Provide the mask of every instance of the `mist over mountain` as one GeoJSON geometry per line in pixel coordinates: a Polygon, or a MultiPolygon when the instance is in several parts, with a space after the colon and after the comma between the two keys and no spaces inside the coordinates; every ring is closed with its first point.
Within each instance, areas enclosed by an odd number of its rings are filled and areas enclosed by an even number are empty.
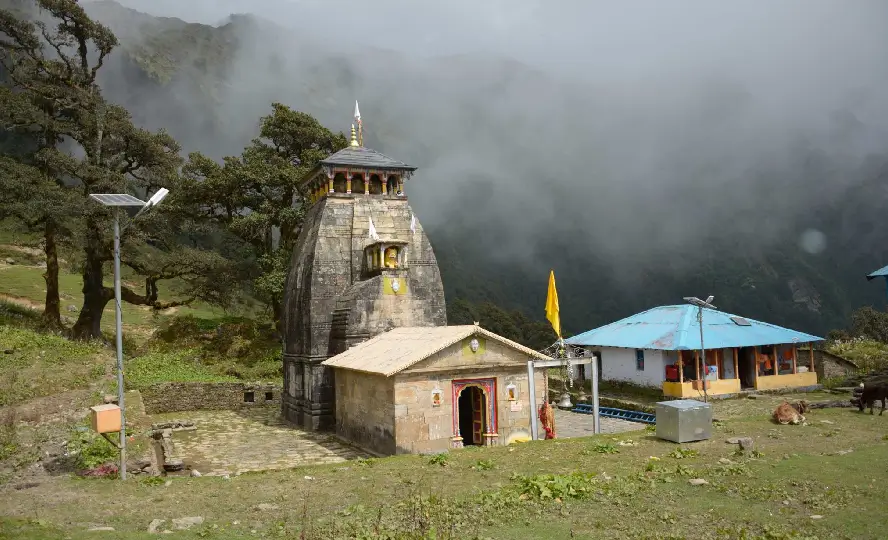
{"type": "Polygon", "coordinates": [[[217,158],[238,153],[257,133],[259,119],[275,100],[309,113],[334,130],[348,130],[355,98],[359,100],[366,131],[365,145],[421,168],[406,190],[432,240],[441,264],[448,300],[491,301],[541,317],[548,269],[556,269],[565,328],[577,332],[657,304],[680,302],[683,296],[714,294],[719,308],[817,333],[843,324],[850,310],[864,304],[883,304],[884,291],[862,277],[888,261],[881,219],[888,195],[888,4],[881,2],[798,1],[764,5],[736,2],[638,2],[616,5],[600,2],[464,2],[248,1],[103,0],[84,4],[91,16],[109,25],[122,41],[101,78],[109,98],[128,107],[142,126],[168,129],[185,147],[217,158]]]}

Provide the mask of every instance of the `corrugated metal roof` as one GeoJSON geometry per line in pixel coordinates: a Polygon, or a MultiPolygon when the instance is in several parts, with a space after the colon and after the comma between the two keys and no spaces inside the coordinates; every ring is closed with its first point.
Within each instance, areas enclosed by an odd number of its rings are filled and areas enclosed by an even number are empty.
{"type": "MultiPolygon", "coordinates": [[[[657,307],[589,331],[565,340],[568,344],[584,346],[601,346],[663,350],[700,350],[700,337],[696,306],[689,304],[657,307]]],[[[823,341],[823,338],[711,309],[703,309],[704,345],[708,348],[722,348],[823,341]],[[738,318],[737,323],[731,318],[738,318]]]]}
{"type": "Polygon", "coordinates": [[[877,277],[888,277],[888,266],[879,269],[867,275],[867,280],[871,280],[877,277]]]}
{"type": "Polygon", "coordinates": [[[541,359],[549,359],[545,355],[475,325],[464,325],[460,326],[408,327],[396,328],[365,341],[323,362],[326,366],[388,376],[394,375],[428,358],[438,352],[473,335],[478,335],[497,341],[530,357],[541,359]]]}
{"type": "Polygon", "coordinates": [[[400,161],[391,158],[374,150],[363,147],[347,147],[320,161],[323,165],[338,166],[359,167],[392,170],[402,170],[415,171],[416,167],[410,166],[400,161]]]}

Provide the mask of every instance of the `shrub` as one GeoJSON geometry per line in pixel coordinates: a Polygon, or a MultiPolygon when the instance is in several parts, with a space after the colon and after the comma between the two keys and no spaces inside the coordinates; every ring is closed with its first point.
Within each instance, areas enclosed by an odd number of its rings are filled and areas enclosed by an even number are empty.
{"type": "Polygon", "coordinates": [[[75,465],[80,470],[88,470],[95,469],[103,465],[114,462],[119,456],[118,450],[109,441],[105,440],[100,436],[88,431],[76,431],[72,437],[68,444],[68,453],[76,453],[75,465]]]}
{"type": "Polygon", "coordinates": [[[829,352],[850,360],[856,363],[864,373],[882,368],[888,366],[888,344],[876,340],[863,337],[859,337],[848,340],[831,342],[828,347],[829,352]]]}
{"type": "Polygon", "coordinates": [[[234,382],[238,379],[231,376],[218,374],[208,367],[202,364],[200,351],[196,349],[184,349],[184,350],[165,352],[154,352],[129,360],[127,366],[127,384],[134,388],[138,388],[161,382],[234,382]]]}
{"type": "Polygon", "coordinates": [[[538,500],[553,499],[578,499],[586,497],[593,492],[595,485],[594,474],[573,473],[568,475],[556,475],[550,474],[546,475],[526,476],[519,475],[512,478],[517,482],[519,491],[522,497],[538,500]]]}

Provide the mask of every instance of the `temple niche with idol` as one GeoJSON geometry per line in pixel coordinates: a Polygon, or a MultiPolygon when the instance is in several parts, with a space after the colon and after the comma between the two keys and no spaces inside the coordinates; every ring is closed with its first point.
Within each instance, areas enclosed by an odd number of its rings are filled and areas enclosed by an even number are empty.
{"type": "MultiPolygon", "coordinates": [[[[529,436],[532,408],[529,402],[527,360],[546,356],[476,326],[446,326],[445,292],[432,246],[408,203],[405,187],[417,169],[363,146],[363,133],[353,127],[349,146],[321,161],[301,182],[312,203],[295,246],[285,288],[284,390],[282,396],[282,414],[290,421],[308,430],[332,431],[352,443],[379,454],[443,450],[468,445],[496,445],[529,436]]],[[[544,375],[535,374],[536,396],[544,396],[544,375]]]]}

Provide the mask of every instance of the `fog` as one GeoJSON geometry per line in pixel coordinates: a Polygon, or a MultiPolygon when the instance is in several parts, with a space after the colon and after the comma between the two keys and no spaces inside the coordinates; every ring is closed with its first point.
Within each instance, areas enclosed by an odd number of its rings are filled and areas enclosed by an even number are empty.
{"type": "MultiPolygon", "coordinates": [[[[231,13],[251,13],[287,30],[244,24],[238,53],[224,73],[225,84],[214,94],[213,115],[221,119],[214,132],[195,126],[195,119],[163,118],[185,146],[219,156],[234,152],[256,134],[256,120],[274,99],[311,113],[332,129],[348,131],[354,99],[359,99],[367,132],[365,145],[421,167],[406,191],[425,228],[444,234],[451,230],[469,231],[491,256],[533,264],[533,250],[553,237],[569,238],[573,249],[609,259],[617,276],[664,253],[688,263],[706,242],[737,244],[755,250],[777,243],[796,251],[806,230],[824,235],[821,257],[835,244],[837,231],[821,231],[817,213],[874,177],[888,152],[888,4],[881,0],[752,2],[679,1],[594,2],[589,0],[541,1],[428,2],[329,0],[120,0],[123,5],[148,13],[213,25],[226,24],[231,13]]],[[[185,108],[198,97],[184,80],[170,85],[185,108]]]]}

